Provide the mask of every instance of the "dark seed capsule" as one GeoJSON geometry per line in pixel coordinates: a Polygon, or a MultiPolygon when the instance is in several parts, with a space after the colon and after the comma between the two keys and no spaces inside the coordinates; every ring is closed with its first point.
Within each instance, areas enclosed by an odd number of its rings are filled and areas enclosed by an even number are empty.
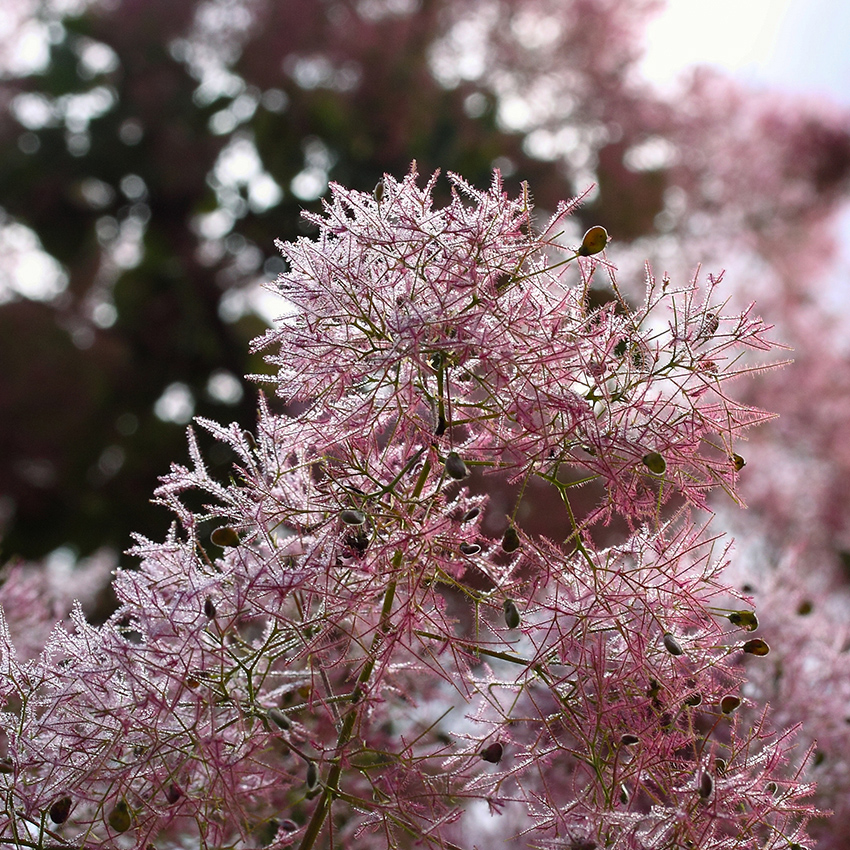
{"type": "Polygon", "coordinates": [[[741,455],[734,453],[730,456],[730,460],[737,471],[741,471],[746,465],[745,459],[741,455]]]}
{"type": "Polygon", "coordinates": [[[609,238],[607,232],[604,227],[599,226],[595,226],[587,230],[584,236],[580,247],[577,252],[579,256],[586,257],[600,253],[607,245],[609,238]]]}
{"type": "Polygon", "coordinates": [[[753,631],[757,629],[759,625],[758,619],[754,612],[748,611],[735,611],[728,614],[728,619],[733,625],[741,627],[748,631],[753,631]]]}
{"type": "Polygon", "coordinates": [[[727,695],[721,699],[720,706],[722,712],[727,715],[733,713],[741,704],[741,700],[739,697],[732,695],[727,695]]]}
{"type": "Polygon", "coordinates": [[[448,475],[455,480],[462,480],[467,477],[469,473],[466,465],[457,452],[452,451],[448,455],[445,462],[445,468],[448,475]]]}
{"type": "Polygon", "coordinates": [[[239,543],[239,536],[235,529],[226,526],[215,529],[211,534],[210,538],[213,544],[222,547],[236,547],[239,543]]]}
{"type": "Polygon", "coordinates": [[[668,632],[663,635],[663,643],[668,652],[672,655],[676,656],[680,656],[684,654],[684,652],[681,646],[673,635],[668,632]]]}
{"type": "Polygon", "coordinates": [[[727,763],[725,759],[719,757],[715,759],[715,769],[718,775],[723,775],[727,768],[727,763]]]}
{"type": "Polygon", "coordinates": [[[173,805],[178,802],[183,795],[183,791],[175,783],[171,783],[166,790],[166,799],[169,805],[173,805]]]}
{"type": "Polygon", "coordinates": [[[9,757],[0,758],[0,774],[4,774],[8,775],[14,772],[14,766],[12,761],[9,757]]]}
{"type": "Polygon", "coordinates": [[[376,202],[380,204],[384,196],[384,192],[385,188],[383,179],[379,179],[375,186],[373,190],[373,196],[376,202]]]}
{"type": "Polygon", "coordinates": [[[286,714],[280,709],[272,707],[268,710],[267,714],[270,720],[281,729],[285,731],[291,729],[291,724],[286,714]]]}
{"type": "Polygon", "coordinates": [[[805,600],[800,603],[797,609],[797,614],[801,616],[807,616],[812,612],[813,608],[813,603],[809,600],[805,600]]]}
{"type": "Polygon", "coordinates": [[[503,536],[501,545],[503,550],[507,553],[511,553],[517,550],[520,546],[520,539],[517,530],[514,526],[509,526],[503,536]]]}
{"type": "Polygon", "coordinates": [[[504,751],[503,745],[499,742],[493,742],[486,747],[481,753],[481,758],[488,763],[497,764],[500,762],[504,751]]]}
{"type": "Polygon", "coordinates": [[[760,657],[766,656],[770,651],[769,645],[763,640],[759,638],[755,638],[745,642],[742,648],[745,653],[751,654],[760,657]]]}
{"type": "Polygon", "coordinates": [[[461,518],[461,522],[468,522],[474,519],[479,516],[480,512],[480,508],[474,507],[465,513],[461,518]]]}
{"type": "Polygon", "coordinates": [[[347,536],[344,541],[346,546],[350,547],[353,552],[361,556],[366,552],[370,541],[369,535],[363,530],[359,529],[358,531],[347,536]]]}
{"type": "Polygon", "coordinates": [[[629,794],[628,790],[625,785],[620,785],[620,800],[623,806],[628,805],[629,801],[629,794]]]}
{"type": "Polygon", "coordinates": [[[700,693],[694,693],[685,698],[684,704],[689,707],[694,707],[699,706],[702,702],[702,697],[700,693]]]}
{"type": "Polygon", "coordinates": [[[650,472],[656,475],[663,475],[666,470],[666,462],[662,455],[656,452],[649,452],[642,457],[642,462],[650,472]]]}
{"type": "Polygon", "coordinates": [[[51,820],[54,824],[63,824],[68,818],[72,804],[72,800],[70,796],[64,796],[53,802],[48,813],[51,820]]]}
{"type": "Polygon", "coordinates": [[[712,337],[717,331],[719,327],[719,319],[715,312],[706,312],[703,319],[702,324],[699,331],[698,336],[704,339],[712,337]]]}
{"type": "Polygon", "coordinates": [[[521,620],[521,615],[516,605],[512,599],[506,599],[503,606],[504,610],[505,623],[509,629],[514,629],[519,627],[521,620]]]}
{"type": "Polygon", "coordinates": [[[713,777],[706,771],[704,771],[701,776],[699,786],[699,794],[702,799],[708,799],[711,795],[713,791],[714,785],[713,777]]]}
{"type": "Polygon", "coordinates": [[[317,788],[319,781],[319,774],[318,769],[315,763],[311,761],[308,761],[307,765],[306,784],[309,791],[317,788]]]}
{"type": "Polygon", "coordinates": [[[771,781],[766,784],[765,789],[768,794],[773,795],[777,794],[778,788],[776,782],[771,781]]]}
{"type": "Polygon", "coordinates": [[[289,819],[286,819],[280,823],[280,829],[286,833],[290,833],[295,831],[298,829],[298,825],[293,821],[289,819]]]}
{"type": "Polygon", "coordinates": [[[204,614],[208,619],[212,619],[216,617],[217,610],[215,605],[211,598],[207,597],[204,604],[204,614]]]}
{"type": "Polygon", "coordinates": [[[465,555],[475,555],[481,551],[481,547],[477,544],[470,544],[465,542],[460,544],[460,551],[465,555]]]}
{"type": "Polygon", "coordinates": [[[116,832],[121,833],[125,832],[130,828],[132,821],[130,810],[125,800],[121,799],[115,805],[108,815],[107,820],[108,825],[116,832]]]}
{"type": "Polygon", "coordinates": [[[639,738],[633,734],[626,733],[622,735],[620,739],[620,743],[625,746],[631,746],[636,744],[639,742],[639,738]]]}
{"type": "Polygon", "coordinates": [[[340,514],[340,518],[345,524],[355,526],[363,525],[366,521],[366,517],[365,513],[359,510],[351,509],[345,509],[340,514]]]}

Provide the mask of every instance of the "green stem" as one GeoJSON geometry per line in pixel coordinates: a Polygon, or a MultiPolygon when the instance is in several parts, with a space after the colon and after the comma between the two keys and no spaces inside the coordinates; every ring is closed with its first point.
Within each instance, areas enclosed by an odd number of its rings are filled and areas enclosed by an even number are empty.
{"type": "MultiPolygon", "coordinates": [[[[352,739],[360,712],[359,705],[364,689],[371,677],[377,661],[377,651],[389,627],[389,620],[396,592],[396,583],[395,574],[401,565],[404,554],[399,550],[394,554],[392,562],[392,577],[385,592],[380,617],[381,628],[374,633],[369,652],[369,659],[362,669],[349,698],[353,705],[345,717],[339,732],[336,747],[337,755],[330,769],[321,795],[297,850],[311,850],[319,835],[330,810],[332,800],[339,795],[339,784],[342,774],[340,754],[352,739]]],[[[416,499],[420,496],[431,470],[431,461],[426,461],[414,488],[412,498],[416,499]]]]}
{"type": "Polygon", "coordinates": [[[435,433],[439,437],[445,432],[446,426],[444,391],[444,366],[442,353],[440,359],[439,367],[437,371],[438,407],[438,421],[435,433]]]}
{"type": "Polygon", "coordinates": [[[581,538],[581,531],[575,516],[566,492],[566,487],[557,482],[557,470],[553,477],[558,486],[559,493],[567,510],[569,518],[573,528],[573,533],[564,542],[565,544],[573,540],[577,549],[582,555],[588,563],[594,575],[596,575],[596,565],[585,547],[581,538]]]}
{"type": "MultiPolygon", "coordinates": [[[[328,815],[332,799],[338,795],[339,783],[342,773],[342,766],[338,755],[330,770],[322,793],[299,846],[299,850],[311,850],[328,815]]],[[[376,651],[384,633],[383,629],[374,634],[370,651],[370,658],[361,671],[350,697],[351,702],[355,704],[346,715],[339,733],[336,748],[338,754],[351,740],[360,711],[355,705],[361,700],[364,686],[369,682],[377,660],[376,651]]],[[[381,614],[382,627],[388,619],[394,599],[396,584],[394,579],[386,589],[381,614]]],[[[397,551],[392,564],[396,567],[400,566],[402,553],[397,551]]]]}
{"type": "MultiPolygon", "coordinates": [[[[452,638],[452,642],[457,645],[465,646],[477,654],[483,655],[527,667],[531,663],[526,659],[513,654],[500,651],[491,650],[481,647],[474,641],[469,641],[457,638],[452,638]]],[[[439,641],[445,641],[446,637],[421,630],[415,630],[414,633],[419,637],[439,641]]]]}

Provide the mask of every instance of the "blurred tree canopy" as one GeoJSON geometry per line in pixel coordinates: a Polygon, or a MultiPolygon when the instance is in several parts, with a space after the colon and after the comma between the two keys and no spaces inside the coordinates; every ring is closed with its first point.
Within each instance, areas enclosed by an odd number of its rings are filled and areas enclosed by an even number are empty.
{"type": "MultiPolygon", "coordinates": [[[[365,190],[387,172],[402,175],[416,159],[421,174],[453,169],[483,187],[498,166],[513,192],[526,180],[543,211],[595,184],[568,238],[580,239],[580,227],[601,222],[621,245],[657,237],[680,244],[706,233],[705,215],[733,234],[745,228],[757,254],[770,255],[803,227],[815,228],[845,191],[850,164],[850,138],[844,116],[790,112],[781,103],[764,106],[715,77],[700,75],[676,104],[663,101],[634,76],[642,25],[658,3],[648,0],[351,0],[129,0],[69,4],[17,0],[20,25],[43,40],[44,58],[34,67],[20,69],[10,60],[0,84],[0,244],[25,247],[34,232],[49,259],[40,265],[44,292],[28,293],[7,252],[5,301],[0,305],[0,512],[3,554],[37,558],[63,544],[84,555],[103,545],[125,549],[131,530],[160,538],[166,512],[147,503],[158,477],[185,454],[185,424],[192,414],[253,425],[255,392],[241,377],[265,368],[247,349],[268,319],[259,287],[284,268],[272,241],[306,234],[299,211],[317,206],[329,179],[365,190]],[[767,166],[747,162],[770,141],[767,166]]],[[[224,476],[230,458],[212,453],[224,476]]]]}

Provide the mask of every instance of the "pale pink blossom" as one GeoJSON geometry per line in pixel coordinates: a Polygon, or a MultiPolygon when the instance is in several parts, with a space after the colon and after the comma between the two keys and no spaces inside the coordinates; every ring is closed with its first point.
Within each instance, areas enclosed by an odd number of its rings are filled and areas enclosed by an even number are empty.
{"type": "Polygon", "coordinates": [[[479,192],[454,175],[450,203],[435,209],[431,196],[436,176],[420,189],[414,169],[400,182],[386,175],[380,197],[335,186],[323,214],[310,216],[319,236],[281,246],[290,267],[275,287],[291,304],[286,318],[256,344],[279,371],[269,380],[284,398],[308,405],[298,417],[277,413],[262,397],[255,434],[200,419],[196,425],[230,448],[236,458],[229,482],[209,476],[195,430],[189,432],[190,466],[174,464],[155,495],[176,517],[165,541],[136,540],[139,570],[119,571],[113,585],[120,607],[103,627],[89,625],[78,605],[32,661],[18,657],[4,619],[0,636],[5,753],[0,773],[7,794],[0,835],[22,847],[334,847],[481,847],[485,816],[501,824],[500,846],[789,850],[804,843],[812,788],[800,775],[808,754],[793,749],[794,731],[774,732],[763,707],[744,690],[743,656],[762,664],[770,646],[750,633],[756,622],[748,599],[725,583],[730,542],[694,514],[714,489],[737,499],[739,438],[769,414],[733,399],[728,381],[756,372],[774,347],[752,307],[736,313],[720,298],[721,280],[675,282],[646,273],[644,302],[634,310],[621,297],[598,309],[587,298],[594,274],[619,287],[604,245],[563,247],[556,237],[573,204],[563,204],[540,233],[533,227],[528,192],[510,201],[497,173],[489,190],[479,192]],[[542,480],[560,497],[562,533],[557,541],[529,532],[517,518],[527,483],[542,480]],[[520,490],[508,516],[491,516],[497,534],[484,529],[491,473],[507,474],[520,490]],[[625,539],[602,546],[593,540],[600,522],[617,519],[631,529],[625,539]],[[601,500],[581,513],[573,508],[576,487],[601,481],[601,500]]]}

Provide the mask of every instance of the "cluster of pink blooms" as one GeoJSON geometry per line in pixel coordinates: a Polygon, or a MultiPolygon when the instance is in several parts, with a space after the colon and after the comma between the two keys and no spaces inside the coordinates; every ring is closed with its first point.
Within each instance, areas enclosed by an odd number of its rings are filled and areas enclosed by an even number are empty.
{"type": "Polygon", "coordinates": [[[137,539],[138,570],[117,573],[117,613],[102,627],[89,625],[78,606],[35,658],[17,658],[7,621],[0,621],[2,841],[42,850],[97,848],[529,847],[571,850],[802,850],[813,788],[801,775],[809,755],[748,700],[742,659],[763,664],[769,651],[750,600],[725,583],[731,544],[704,519],[708,493],[720,489],[736,499],[741,433],[768,415],[729,396],[728,381],[757,371],[773,346],[754,312],[728,313],[717,280],[681,282],[646,275],[645,298],[636,308],[621,298],[601,227],[589,230],[580,246],[562,246],[559,229],[574,205],[563,204],[548,224],[537,226],[527,194],[508,200],[497,174],[489,191],[477,191],[455,176],[448,206],[433,207],[434,178],[420,189],[414,169],[400,183],[389,176],[370,194],[335,187],[322,215],[306,215],[318,235],[281,246],[289,267],[277,284],[287,315],[255,345],[275,367],[278,395],[307,409],[297,415],[276,412],[261,398],[257,432],[197,422],[235,454],[232,479],[222,483],[208,476],[196,437],[190,432],[191,468],[174,465],[155,495],[177,518],[165,542],[137,539]],[[523,524],[522,497],[532,481],[548,486],[561,540],[531,534],[523,524]],[[495,517],[487,488],[507,477],[516,496],[510,511],[495,517]],[[608,282],[614,297],[600,308],[588,296],[594,278],[608,282]],[[618,521],[629,532],[602,547],[605,526],[618,521]],[[599,502],[588,507],[585,490],[601,484],[599,502]]]}

